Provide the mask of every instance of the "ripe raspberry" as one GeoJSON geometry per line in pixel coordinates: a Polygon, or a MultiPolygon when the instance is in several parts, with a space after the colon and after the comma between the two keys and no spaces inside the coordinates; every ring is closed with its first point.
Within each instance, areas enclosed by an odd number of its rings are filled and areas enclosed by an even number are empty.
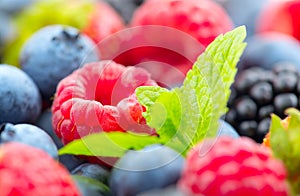
{"type": "Polygon", "coordinates": [[[286,178],[286,171],[282,162],[273,158],[269,149],[256,143],[252,140],[246,137],[242,137],[238,139],[233,139],[229,137],[222,137],[215,139],[205,140],[190,151],[187,157],[186,164],[183,170],[182,176],[179,182],[179,187],[189,195],[207,195],[238,196],[242,195],[247,196],[259,195],[263,196],[278,195],[288,195],[289,191],[289,187],[286,178]]]}
{"type": "Polygon", "coordinates": [[[48,195],[67,196],[71,195],[75,196],[80,195],[80,193],[67,170],[47,154],[41,150],[24,144],[11,142],[0,146],[0,185],[1,195],[12,196],[16,196],[20,195],[24,196],[41,195],[48,195]]]}
{"type": "Polygon", "coordinates": [[[145,69],[134,67],[125,67],[112,61],[102,61],[88,64],[74,72],[59,83],[52,107],[53,116],[52,123],[55,131],[65,144],[75,139],[78,139],[90,133],[104,131],[124,131],[145,132],[150,134],[154,134],[154,130],[146,126],[146,122],[142,115],[143,108],[137,101],[134,92],[138,86],[149,85],[158,85],[150,77],[149,73],[145,69]]]}
{"type": "Polygon", "coordinates": [[[133,18],[131,22],[131,26],[150,25],[159,25],[171,27],[180,30],[189,34],[194,37],[202,44],[206,46],[214,40],[219,34],[224,33],[232,29],[232,22],[230,18],[222,7],[216,3],[212,1],[207,0],[203,1],[185,0],[148,0],[143,3],[134,13],[133,18]]]}
{"type": "Polygon", "coordinates": [[[89,17],[88,23],[82,30],[82,32],[89,36],[95,43],[99,43],[102,40],[108,36],[117,32],[125,28],[125,26],[124,22],[121,17],[110,5],[103,1],[98,1],[94,7],[95,7],[93,11],[89,17]]]}

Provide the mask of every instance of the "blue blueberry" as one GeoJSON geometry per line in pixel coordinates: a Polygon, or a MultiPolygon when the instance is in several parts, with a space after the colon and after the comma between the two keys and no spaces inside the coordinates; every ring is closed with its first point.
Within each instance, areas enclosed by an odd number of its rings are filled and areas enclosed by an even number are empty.
{"type": "Polygon", "coordinates": [[[112,170],[111,175],[109,181],[110,188],[113,195],[118,196],[131,196],[149,190],[156,189],[160,189],[176,183],[180,176],[181,172],[184,162],[184,158],[179,154],[172,149],[166,146],[158,145],[151,145],[151,146],[142,150],[129,150],[124,156],[119,159],[112,170]]]}
{"type": "Polygon", "coordinates": [[[80,165],[73,170],[72,170],[71,174],[75,175],[79,175],[94,179],[100,181],[104,183],[107,183],[108,178],[109,174],[109,171],[105,168],[104,168],[97,164],[88,163],[84,163],[80,165]]]}
{"type": "Polygon", "coordinates": [[[77,175],[72,175],[72,177],[80,191],[82,196],[109,196],[109,188],[104,184],[92,178],[89,178],[85,176],[77,175]]]}
{"type": "Polygon", "coordinates": [[[58,148],[61,148],[63,145],[61,141],[57,136],[54,130],[53,131],[52,122],[52,113],[50,109],[45,109],[34,124],[42,129],[46,131],[53,140],[58,148]]]}
{"type": "MultiPolygon", "coordinates": [[[[34,0],[1,0],[0,3],[0,11],[7,12],[5,13],[12,14],[16,14],[26,7],[30,5],[33,1],[34,0]]],[[[2,23],[1,25],[3,25],[2,23]]]]}
{"type": "Polygon", "coordinates": [[[65,168],[70,172],[71,172],[77,167],[86,162],[86,161],[82,159],[77,156],[72,155],[68,154],[63,154],[65,155],[60,155],[59,158],[59,162],[64,165],[65,168]]]}
{"type": "Polygon", "coordinates": [[[137,195],[138,196],[185,196],[187,195],[180,190],[174,185],[172,185],[162,189],[158,189],[147,191],[137,195]]]}
{"type": "Polygon", "coordinates": [[[50,25],[39,30],[30,37],[21,49],[20,60],[21,67],[27,74],[31,76],[39,88],[43,99],[47,101],[51,101],[56,89],[58,82],[78,68],[88,62],[99,61],[99,53],[94,43],[86,36],[80,33],[78,29],[69,26],[57,25],[50,25]]]}
{"type": "Polygon", "coordinates": [[[0,11],[0,45],[0,54],[1,54],[5,44],[6,44],[11,40],[13,39],[15,34],[16,34],[14,26],[13,26],[11,17],[7,14],[2,11],[0,11]]]}
{"type": "Polygon", "coordinates": [[[269,0],[225,0],[227,1],[219,0],[220,1],[215,0],[218,2],[222,5],[227,12],[228,14],[231,18],[235,26],[247,25],[246,26],[247,30],[247,35],[250,36],[255,34],[256,28],[256,22],[261,12],[268,1],[269,0]]]}
{"type": "Polygon", "coordinates": [[[19,69],[13,66],[8,65],[0,64],[0,124],[5,122],[9,122],[14,124],[21,123],[30,123],[35,122],[40,114],[41,110],[41,99],[40,94],[37,87],[33,81],[26,73],[19,69]]]}
{"type": "Polygon", "coordinates": [[[221,119],[219,121],[219,127],[218,134],[216,135],[221,136],[228,136],[234,138],[235,138],[235,139],[240,137],[236,130],[227,122],[221,119]]]}
{"type": "Polygon", "coordinates": [[[299,71],[300,69],[300,46],[299,41],[287,35],[282,34],[278,33],[266,33],[262,34],[258,34],[248,39],[247,46],[243,54],[239,63],[238,62],[238,67],[239,71],[255,66],[261,67],[265,69],[270,70],[276,65],[276,63],[282,62],[294,64],[299,71]]]}
{"type": "Polygon", "coordinates": [[[31,146],[39,148],[43,150],[49,154],[51,156],[56,159],[58,158],[58,152],[57,148],[55,144],[49,135],[43,130],[33,125],[29,124],[18,124],[14,125],[9,123],[5,123],[1,125],[0,130],[0,141],[1,143],[14,142],[19,142],[30,145],[31,146]]]}

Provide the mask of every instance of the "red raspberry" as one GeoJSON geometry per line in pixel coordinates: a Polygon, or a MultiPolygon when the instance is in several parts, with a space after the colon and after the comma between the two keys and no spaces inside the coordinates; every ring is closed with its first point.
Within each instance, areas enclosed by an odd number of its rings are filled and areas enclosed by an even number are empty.
{"type": "Polygon", "coordinates": [[[150,79],[150,74],[144,69],[136,67],[126,67],[111,61],[102,61],[84,65],[83,67],[77,70],[60,82],[58,86],[52,107],[53,116],[52,123],[55,131],[65,144],[75,139],[78,139],[90,133],[103,131],[107,132],[114,131],[126,131],[145,132],[150,134],[154,134],[154,130],[149,128],[146,124],[145,120],[142,115],[143,108],[137,101],[134,92],[138,86],[149,85],[157,85],[154,81],[150,79]]]}
{"type": "Polygon", "coordinates": [[[0,146],[0,188],[1,192],[0,195],[11,196],[55,195],[56,196],[75,196],[80,195],[79,189],[75,185],[70,175],[65,168],[61,166],[58,162],[53,159],[46,153],[39,149],[20,143],[8,143],[0,146]]]}
{"type": "Polygon", "coordinates": [[[183,171],[182,176],[179,182],[179,187],[189,195],[196,195],[241,196],[239,195],[248,196],[263,196],[280,195],[284,196],[289,194],[289,187],[286,180],[286,171],[282,162],[272,157],[269,149],[252,141],[251,139],[244,137],[237,139],[226,137],[220,137],[222,138],[205,140],[190,151],[187,157],[186,164],[183,171]]]}
{"type": "Polygon", "coordinates": [[[89,36],[96,44],[108,36],[117,32],[125,28],[125,24],[123,20],[119,14],[108,4],[103,1],[98,1],[96,4],[95,8],[89,17],[88,23],[82,30],[82,32],[89,36]]]}
{"type": "Polygon", "coordinates": [[[143,3],[136,11],[131,22],[131,26],[150,25],[158,25],[172,27],[187,33],[194,37],[202,44],[206,46],[214,40],[219,34],[224,33],[232,29],[233,26],[230,18],[222,7],[213,1],[207,0],[198,1],[192,0],[148,0],[143,3]]]}

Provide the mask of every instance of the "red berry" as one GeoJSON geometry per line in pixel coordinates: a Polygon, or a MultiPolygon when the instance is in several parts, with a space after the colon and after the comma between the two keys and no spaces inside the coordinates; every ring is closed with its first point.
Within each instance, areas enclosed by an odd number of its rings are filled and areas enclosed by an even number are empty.
{"type": "Polygon", "coordinates": [[[202,44],[206,46],[214,40],[219,34],[224,33],[232,29],[232,22],[230,18],[222,7],[216,3],[212,1],[208,0],[201,1],[189,0],[148,0],[143,3],[136,11],[131,22],[131,26],[150,25],[158,25],[170,27],[177,29],[181,31],[185,32],[194,37],[202,44]]]}
{"type": "Polygon", "coordinates": [[[83,33],[84,33],[94,40],[95,43],[98,43],[108,36],[117,32],[125,28],[125,24],[121,17],[110,5],[102,1],[98,1],[96,6],[91,15],[89,18],[88,24],[82,29],[83,33]]]}
{"type": "Polygon", "coordinates": [[[200,1],[196,0],[147,0],[137,9],[133,16],[130,27],[113,35],[99,44],[99,49],[103,59],[112,59],[118,63],[125,65],[138,65],[146,68],[160,85],[172,88],[181,84],[187,71],[190,70],[197,58],[204,50],[206,46],[220,34],[231,30],[233,26],[231,20],[222,7],[210,0],[204,0],[200,1]]]}
{"type": "Polygon", "coordinates": [[[65,144],[75,139],[78,139],[91,133],[103,131],[107,132],[114,131],[125,131],[129,130],[139,132],[145,132],[152,134],[153,130],[148,127],[142,115],[142,106],[138,103],[134,94],[135,90],[138,86],[149,85],[157,85],[154,81],[150,79],[150,75],[145,69],[134,67],[127,67],[117,64],[112,61],[102,61],[88,64],[87,64],[62,80],[58,85],[52,108],[53,115],[52,122],[55,131],[65,144]]]}
{"type": "Polygon", "coordinates": [[[72,180],[71,176],[66,169],[53,159],[46,153],[39,149],[19,143],[12,143],[14,142],[0,145],[0,185],[1,195],[12,196],[50,195],[63,196],[75,196],[80,195],[79,189],[77,188],[72,180]]]}
{"type": "Polygon", "coordinates": [[[284,33],[292,36],[299,40],[300,40],[300,1],[298,0],[295,0],[291,1],[269,1],[264,8],[257,21],[257,31],[260,32],[270,32],[274,31],[284,33]]]}
{"type": "Polygon", "coordinates": [[[179,185],[181,189],[185,191],[189,195],[207,195],[238,196],[242,195],[247,196],[263,196],[280,195],[284,196],[289,194],[289,187],[286,180],[286,171],[282,162],[272,157],[269,149],[256,143],[251,139],[244,137],[238,139],[234,139],[227,137],[221,137],[216,139],[205,140],[189,152],[179,185]]]}

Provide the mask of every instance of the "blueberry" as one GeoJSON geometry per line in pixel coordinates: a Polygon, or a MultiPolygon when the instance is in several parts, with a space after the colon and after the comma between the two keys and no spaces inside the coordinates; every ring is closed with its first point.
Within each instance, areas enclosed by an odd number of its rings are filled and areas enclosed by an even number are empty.
{"type": "Polygon", "coordinates": [[[256,66],[261,67],[268,70],[272,69],[276,63],[282,62],[294,64],[299,72],[300,68],[300,46],[299,41],[294,38],[290,36],[278,33],[265,33],[263,34],[259,34],[255,35],[248,39],[246,48],[238,64],[239,71],[245,70],[250,67],[256,66]]]}
{"type": "Polygon", "coordinates": [[[246,25],[247,29],[247,36],[255,34],[256,25],[256,21],[265,4],[269,1],[267,0],[242,0],[244,1],[238,0],[225,0],[227,1],[222,0],[218,0],[218,1],[225,9],[235,25],[236,26],[246,25]]]}
{"type": "Polygon", "coordinates": [[[228,136],[234,138],[238,138],[240,137],[236,130],[228,123],[225,121],[220,119],[219,121],[219,125],[218,136],[228,136]]]}
{"type": "Polygon", "coordinates": [[[122,157],[117,162],[112,170],[109,182],[110,187],[112,195],[121,196],[127,196],[136,195],[139,193],[149,190],[156,189],[160,189],[176,183],[180,176],[181,171],[184,163],[184,158],[179,154],[172,149],[166,146],[156,145],[152,145],[147,148],[142,150],[130,150],[122,157]]]}
{"type": "Polygon", "coordinates": [[[105,185],[98,181],[94,179],[83,176],[77,175],[72,175],[72,177],[80,191],[82,196],[108,196],[109,194],[109,188],[105,185]]]}
{"type": "Polygon", "coordinates": [[[97,164],[88,163],[84,163],[80,165],[73,170],[72,171],[71,173],[74,175],[79,175],[94,179],[100,181],[104,183],[107,183],[107,180],[109,175],[109,171],[105,168],[104,168],[97,164]]]}
{"type": "Polygon", "coordinates": [[[58,153],[57,148],[55,144],[49,135],[43,130],[33,125],[29,124],[18,124],[14,125],[9,123],[5,123],[1,125],[0,132],[0,142],[3,143],[12,142],[12,141],[16,142],[20,142],[43,150],[49,154],[51,156],[56,159],[58,158],[58,153]]]}
{"type": "Polygon", "coordinates": [[[65,155],[60,155],[59,158],[59,162],[64,165],[64,166],[67,170],[71,172],[77,167],[86,162],[82,159],[76,156],[75,156],[68,154],[63,154],[65,155]]]}
{"type": "Polygon", "coordinates": [[[95,44],[86,36],[80,33],[78,29],[72,27],[60,25],[50,25],[39,30],[29,38],[22,48],[20,56],[20,63],[23,70],[31,76],[36,83],[40,90],[43,100],[50,101],[55,92],[58,82],[85,63],[99,60],[98,51],[95,44]]]}
{"type": "MultiPolygon", "coordinates": [[[[33,1],[34,0],[1,0],[0,3],[0,11],[7,12],[5,13],[11,14],[15,14],[19,12],[26,7],[30,5],[33,1]]],[[[3,25],[2,23],[1,25],[3,25]]]]}
{"type": "Polygon", "coordinates": [[[138,196],[186,196],[186,194],[184,193],[175,186],[173,184],[172,186],[168,186],[167,188],[160,189],[147,191],[137,195],[138,196]]]}
{"type": "Polygon", "coordinates": [[[50,109],[45,109],[47,110],[44,110],[35,123],[35,125],[46,131],[53,140],[58,148],[61,148],[63,145],[61,141],[57,136],[54,131],[52,125],[52,113],[50,109]]]}
{"type": "Polygon", "coordinates": [[[13,66],[1,64],[0,65],[0,123],[9,122],[14,124],[21,123],[30,123],[34,122],[40,114],[41,110],[41,99],[40,94],[37,87],[33,81],[26,73],[19,69],[13,66]]]}

